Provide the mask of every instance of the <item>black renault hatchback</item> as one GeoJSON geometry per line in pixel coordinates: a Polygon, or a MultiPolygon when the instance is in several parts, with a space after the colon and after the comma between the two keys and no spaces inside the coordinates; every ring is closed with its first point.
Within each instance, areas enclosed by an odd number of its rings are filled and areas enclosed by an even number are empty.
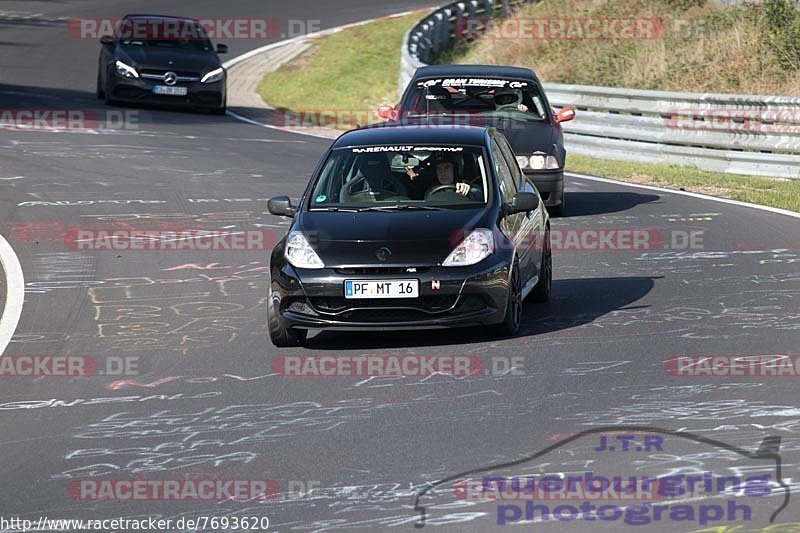
{"type": "Polygon", "coordinates": [[[224,114],[226,110],[226,73],[217,54],[227,52],[227,46],[219,43],[214,49],[201,23],[193,19],[155,15],[126,15],[116,26],[114,35],[103,36],[100,40],[102,46],[99,58],[96,94],[108,104],[120,102],[146,103],[207,109],[216,114],[224,114]]]}
{"type": "Polygon", "coordinates": [[[272,250],[268,313],[270,337],[277,347],[304,343],[309,329],[382,330],[488,326],[496,335],[515,335],[520,325],[523,299],[548,300],[553,272],[549,244],[549,219],[535,188],[523,177],[506,137],[493,128],[436,126],[376,128],[350,131],[341,135],[322,158],[297,207],[285,195],[268,200],[269,212],[294,218],[287,235],[272,250]]]}

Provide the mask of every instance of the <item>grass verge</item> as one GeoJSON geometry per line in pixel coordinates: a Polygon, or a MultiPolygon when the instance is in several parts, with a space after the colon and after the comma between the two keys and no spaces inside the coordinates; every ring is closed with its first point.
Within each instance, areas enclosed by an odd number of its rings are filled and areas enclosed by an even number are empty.
{"type": "Polygon", "coordinates": [[[379,121],[374,112],[380,104],[397,102],[397,82],[400,65],[400,47],[404,33],[422,16],[422,11],[408,16],[384,19],[348,29],[320,39],[299,58],[266,75],[258,87],[258,92],[269,105],[279,110],[302,113],[296,117],[302,124],[311,126],[320,125],[346,130],[361,124],[379,121]],[[314,124],[316,120],[325,124],[314,124]]]}
{"type": "Polygon", "coordinates": [[[566,170],[633,183],[644,184],[699,193],[800,212],[800,180],[744,176],[699,170],[695,168],[663,164],[650,164],[605,160],[570,153],[567,158],[566,170]]]}
{"type": "Polygon", "coordinates": [[[544,0],[522,6],[511,15],[512,19],[569,24],[569,32],[563,31],[549,38],[503,32],[497,23],[476,34],[478,39],[464,39],[442,53],[437,62],[525,66],[534,69],[543,81],[552,82],[674,91],[793,95],[800,93],[800,6],[789,0],[765,0],[726,7],[720,2],[701,0],[544,0]],[[598,22],[611,20],[632,21],[658,21],[658,30],[626,38],[621,32],[602,38],[581,38],[579,20],[598,22]]]}

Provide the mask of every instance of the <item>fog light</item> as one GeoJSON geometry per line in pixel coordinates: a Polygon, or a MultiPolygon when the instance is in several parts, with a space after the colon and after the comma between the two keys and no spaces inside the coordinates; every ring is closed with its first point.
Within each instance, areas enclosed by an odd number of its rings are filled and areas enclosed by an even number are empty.
{"type": "Polygon", "coordinates": [[[316,311],[304,301],[300,300],[296,300],[291,303],[287,309],[288,311],[301,314],[310,315],[317,315],[316,311]]]}

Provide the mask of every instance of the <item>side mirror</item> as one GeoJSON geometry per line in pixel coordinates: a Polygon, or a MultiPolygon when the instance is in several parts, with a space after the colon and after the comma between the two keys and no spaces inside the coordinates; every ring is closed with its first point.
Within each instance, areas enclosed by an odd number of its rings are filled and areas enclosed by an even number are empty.
{"type": "Polygon", "coordinates": [[[569,107],[565,107],[555,113],[555,119],[556,123],[560,123],[570,121],[574,119],[576,115],[575,109],[569,107]]]}
{"type": "Polygon", "coordinates": [[[512,214],[522,212],[528,212],[537,209],[539,205],[539,198],[536,193],[526,192],[518,192],[513,198],[511,203],[507,205],[506,212],[508,214],[512,214]]]}
{"type": "Polygon", "coordinates": [[[379,106],[377,110],[377,115],[381,118],[388,120],[395,119],[395,110],[393,106],[389,104],[384,104],[379,106]]]}
{"type": "Polygon", "coordinates": [[[113,46],[114,42],[114,40],[112,36],[108,35],[102,35],[99,40],[102,45],[105,46],[113,46]]]}
{"type": "Polygon", "coordinates": [[[294,217],[298,208],[292,206],[291,201],[288,196],[278,196],[269,199],[267,204],[268,210],[272,215],[294,217]]]}
{"type": "Polygon", "coordinates": [[[216,53],[220,54],[224,54],[228,53],[228,46],[224,44],[220,43],[219,42],[216,46],[216,53]]]}

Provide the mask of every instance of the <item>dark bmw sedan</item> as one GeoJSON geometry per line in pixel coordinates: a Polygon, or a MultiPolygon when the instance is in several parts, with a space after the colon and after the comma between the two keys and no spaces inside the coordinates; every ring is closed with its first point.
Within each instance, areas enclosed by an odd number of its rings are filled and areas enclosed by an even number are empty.
{"type": "Polygon", "coordinates": [[[463,123],[497,127],[507,137],[517,156],[517,160],[524,173],[537,187],[550,213],[560,216],[566,208],[566,198],[564,194],[564,169],[566,158],[561,123],[574,119],[575,111],[569,107],[556,112],[551,108],[542,85],[534,72],[528,68],[478,65],[434,65],[418,68],[408,85],[397,108],[382,105],[379,114],[397,124],[413,124],[423,122],[429,124],[463,123]]]}
{"type": "Polygon", "coordinates": [[[120,102],[157,104],[208,109],[213,113],[224,114],[226,110],[226,73],[217,54],[227,52],[227,47],[219,43],[215,49],[198,20],[156,15],[126,15],[117,25],[113,36],[105,36],[100,39],[102,46],[99,58],[96,95],[109,104],[120,102]]]}
{"type": "Polygon", "coordinates": [[[267,206],[272,214],[294,217],[288,233],[272,250],[268,314],[270,337],[277,347],[302,344],[309,329],[384,330],[485,326],[500,336],[515,335],[520,325],[523,299],[548,300],[553,272],[549,244],[549,220],[536,189],[524,178],[504,134],[492,128],[435,126],[378,128],[349,131],[340,136],[322,158],[297,207],[284,196],[270,199],[267,206]]]}

